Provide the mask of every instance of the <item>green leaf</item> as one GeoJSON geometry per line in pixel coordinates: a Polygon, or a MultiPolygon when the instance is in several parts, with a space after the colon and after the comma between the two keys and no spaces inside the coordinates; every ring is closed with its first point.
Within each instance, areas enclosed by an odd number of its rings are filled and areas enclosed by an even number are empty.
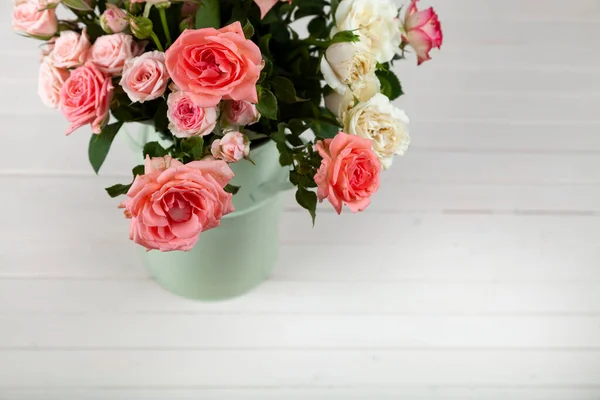
{"type": "Polygon", "coordinates": [[[198,160],[202,159],[203,155],[204,147],[204,142],[203,138],[198,136],[194,136],[182,141],[181,146],[182,150],[186,153],[192,154],[194,160],[198,160]]]}
{"type": "Polygon", "coordinates": [[[269,90],[261,87],[258,87],[258,93],[259,101],[257,105],[257,108],[261,115],[265,117],[273,120],[277,120],[278,116],[278,110],[277,99],[273,93],[269,90]]]}
{"type": "Polygon", "coordinates": [[[132,185],[132,184],[125,185],[121,184],[116,184],[116,185],[109,187],[105,189],[109,196],[112,198],[118,197],[118,196],[127,194],[132,185]]]}
{"type": "Polygon", "coordinates": [[[234,195],[238,193],[240,189],[240,187],[229,184],[227,185],[226,185],[224,189],[225,191],[226,192],[234,195]]]}
{"type": "Polygon", "coordinates": [[[296,195],[296,199],[299,205],[308,210],[312,218],[313,225],[314,227],[316,217],[316,213],[317,201],[318,201],[317,196],[314,192],[308,190],[301,186],[299,186],[296,195]]]}
{"type": "Polygon", "coordinates": [[[102,15],[106,9],[106,4],[107,0],[98,0],[97,3],[98,9],[99,7],[99,11],[102,15]]]}
{"type": "Polygon", "coordinates": [[[62,4],[67,7],[75,10],[84,11],[92,11],[91,7],[83,0],[62,0],[62,4]]]}
{"type": "Polygon", "coordinates": [[[246,22],[246,23],[243,28],[243,31],[246,39],[250,39],[254,36],[255,32],[254,26],[252,24],[248,19],[246,22]]]}
{"type": "Polygon", "coordinates": [[[307,101],[298,97],[293,83],[289,79],[282,77],[275,77],[272,82],[271,85],[275,95],[279,101],[290,104],[295,103],[307,101]]]}
{"type": "Polygon", "coordinates": [[[114,198],[127,193],[138,175],[143,175],[145,171],[144,165],[137,165],[132,171],[133,175],[133,179],[132,183],[126,185],[122,184],[118,184],[105,189],[111,198],[114,198]]]}
{"type": "Polygon", "coordinates": [[[90,162],[97,175],[106,158],[113,141],[123,124],[123,122],[118,122],[113,124],[112,124],[105,127],[99,135],[92,135],[89,145],[88,153],[90,162]]]}
{"type": "Polygon", "coordinates": [[[160,142],[148,142],[144,147],[143,151],[144,157],[149,156],[152,158],[157,157],[163,157],[167,155],[168,151],[162,147],[159,143],[160,142]]]}
{"type": "Polygon", "coordinates": [[[286,142],[278,142],[277,144],[277,148],[280,152],[280,156],[279,161],[281,166],[288,166],[293,164],[293,155],[292,153],[285,143],[286,142]]]}
{"type": "Polygon", "coordinates": [[[332,121],[321,119],[312,119],[309,127],[314,133],[317,137],[326,139],[335,137],[341,130],[340,126],[332,121]]]}
{"type": "Polygon", "coordinates": [[[269,32],[269,34],[262,36],[259,41],[259,47],[263,56],[265,56],[269,58],[272,58],[272,54],[270,50],[270,41],[272,37],[272,36],[269,32]]]}
{"type": "Polygon", "coordinates": [[[196,16],[196,29],[211,27],[216,29],[220,28],[221,22],[220,4],[220,0],[203,0],[200,4],[196,16]]]}
{"type": "Polygon", "coordinates": [[[334,35],[331,41],[331,44],[337,43],[350,42],[359,42],[361,38],[352,31],[341,31],[334,35]]]}
{"type": "Polygon", "coordinates": [[[393,100],[399,97],[404,94],[402,88],[400,81],[394,73],[390,71],[384,70],[380,70],[376,72],[376,74],[380,81],[381,85],[381,93],[393,100]]]}
{"type": "Polygon", "coordinates": [[[329,30],[327,24],[327,20],[323,17],[316,17],[309,22],[308,26],[308,30],[311,36],[318,38],[327,38],[329,34],[329,30]]]}

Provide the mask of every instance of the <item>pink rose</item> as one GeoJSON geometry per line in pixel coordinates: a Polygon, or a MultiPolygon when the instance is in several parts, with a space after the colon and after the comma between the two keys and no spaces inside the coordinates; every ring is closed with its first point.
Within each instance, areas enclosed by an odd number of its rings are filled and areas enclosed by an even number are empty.
{"type": "Polygon", "coordinates": [[[39,70],[38,93],[43,102],[47,107],[54,108],[58,108],[60,104],[60,91],[65,82],[69,77],[69,70],[54,67],[47,57],[46,58],[41,62],[39,70]]]}
{"type": "Polygon", "coordinates": [[[127,217],[131,218],[130,239],[150,250],[171,251],[189,251],[195,246],[202,232],[219,226],[223,216],[233,212],[232,195],[224,191],[224,187],[230,182],[234,175],[228,165],[222,161],[195,161],[184,165],[168,156],[163,158],[146,159],[145,175],[137,176],[132,186],[127,194],[129,198],[120,206],[126,209],[125,213],[127,217]]]}
{"type": "Polygon", "coordinates": [[[140,44],[136,43],[130,35],[120,33],[116,34],[101,36],[96,40],[91,49],[89,58],[102,72],[113,75],[120,75],[127,60],[140,55],[144,52],[140,44]]]}
{"type": "Polygon", "coordinates": [[[249,156],[250,148],[250,141],[246,136],[239,132],[229,132],[221,139],[214,140],[211,147],[211,153],[216,159],[220,159],[230,163],[237,162],[249,156]]]}
{"type": "Polygon", "coordinates": [[[107,4],[106,9],[100,18],[100,22],[102,27],[104,31],[110,34],[123,32],[127,28],[129,24],[129,19],[126,13],[120,8],[115,5],[111,4],[107,4]]]}
{"type": "Polygon", "coordinates": [[[259,121],[260,115],[255,105],[246,101],[225,101],[221,103],[222,115],[222,121],[225,126],[244,126],[253,124],[259,121]]]}
{"type": "Polygon", "coordinates": [[[200,107],[187,93],[180,91],[175,91],[170,94],[167,100],[168,110],[167,115],[170,122],[169,127],[174,136],[181,138],[196,136],[204,136],[210,134],[215,127],[218,119],[218,109],[215,107],[200,107]]]}
{"type": "Polygon", "coordinates": [[[198,105],[205,107],[216,106],[222,99],[239,100],[246,100],[254,103],[258,103],[256,84],[259,78],[262,64],[262,56],[258,46],[251,41],[245,39],[240,22],[236,22],[219,30],[208,28],[196,30],[186,30],[166,52],[166,64],[171,78],[180,89],[193,95],[198,105]]]}
{"type": "Polygon", "coordinates": [[[326,198],[331,202],[338,214],[341,214],[343,202],[355,213],[364,210],[370,203],[370,197],[378,190],[380,182],[380,172],[382,167],[377,155],[371,150],[372,144],[370,140],[341,132],[332,139],[317,142],[316,149],[323,158],[322,163],[314,179],[318,186],[317,196],[321,202],[326,198]]]}
{"type": "Polygon", "coordinates": [[[81,66],[85,63],[91,44],[85,28],[81,34],[73,31],[65,31],[61,32],[60,37],[56,39],[53,50],[49,56],[56,67],[65,68],[73,68],[81,66]]]}
{"type": "Polygon", "coordinates": [[[58,22],[54,8],[43,9],[49,5],[43,3],[39,0],[18,1],[14,6],[12,14],[12,26],[14,30],[29,35],[42,38],[49,38],[55,35],[58,29],[58,22]]]}
{"type": "Polygon", "coordinates": [[[424,62],[431,59],[429,53],[432,48],[440,48],[443,41],[443,35],[440,22],[433,8],[429,8],[418,12],[417,5],[417,0],[412,0],[405,16],[403,41],[411,46],[415,51],[417,55],[419,65],[424,62]]]}
{"type": "Polygon", "coordinates": [[[93,133],[99,134],[109,119],[109,114],[110,102],[112,98],[113,87],[111,78],[107,75],[103,73],[92,63],[88,62],[83,66],[78,68],[72,72],[69,78],[62,87],[60,92],[61,110],[71,125],[67,131],[67,135],[84,125],[91,124],[93,133]]]}
{"type": "Polygon", "coordinates": [[[141,103],[161,97],[165,92],[169,79],[164,62],[166,56],[161,52],[155,51],[145,53],[139,57],[127,60],[124,66],[122,78],[120,83],[124,90],[132,101],[141,103]]]}
{"type": "MultiPolygon", "coordinates": [[[[254,1],[259,7],[261,11],[261,19],[265,17],[267,13],[271,10],[279,0],[255,0],[254,1]]],[[[292,0],[280,0],[280,1],[284,2],[286,1],[291,4],[292,0]]]]}

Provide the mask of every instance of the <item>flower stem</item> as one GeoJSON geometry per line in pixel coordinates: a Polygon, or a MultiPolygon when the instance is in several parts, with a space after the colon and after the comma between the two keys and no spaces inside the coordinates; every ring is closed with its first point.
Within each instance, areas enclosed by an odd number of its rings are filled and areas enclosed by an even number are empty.
{"type": "Polygon", "coordinates": [[[151,33],[151,38],[152,38],[157,48],[160,52],[164,52],[164,49],[160,42],[160,41],[154,32],[151,33]]]}
{"type": "Polygon", "coordinates": [[[167,49],[172,43],[172,41],[166,16],[166,12],[165,8],[161,8],[159,9],[163,30],[164,30],[167,41],[166,45],[167,49]]]}

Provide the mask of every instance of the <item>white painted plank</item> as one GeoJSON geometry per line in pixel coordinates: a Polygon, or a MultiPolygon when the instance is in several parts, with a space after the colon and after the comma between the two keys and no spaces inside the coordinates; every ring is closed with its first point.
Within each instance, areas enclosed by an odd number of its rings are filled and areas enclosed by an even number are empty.
{"type": "Polygon", "coordinates": [[[456,351],[308,351],[304,350],[292,351],[265,350],[251,351],[204,351],[182,350],[178,351],[75,351],[71,352],[49,351],[15,351],[1,352],[0,387],[63,386],[89,387],[106,386],[118,388],[124,386],[145,386],[152,388],[181,386],[233,388],[237,387],[288,386],[312,387],[337,386],[364,388],[368,386],[407,385],[445,385],[477,383],[492,385],[512,384],[583,385],[596,385],[600,374],[600,358],[597,352],[499,351],[460,352],[456,351]]]}
{"type": "Polygon", "coordinates": [[[250,294],[240,299],[216,304],[195,302],[181,299],[161,289],[151,280],[94,281],[69,279],[13,280],[0,280],[0,314],[43,313],[58,314],[87,313],[164,314],[240,314],[321,314],[352,315],[376,314],[463,315],[567,315],[597,316],[600,312],[600,283],[549,283],[461,283],[345,282],[293,282],[269,281],[250,294]]]}
{"type": "Polygon", "coordinates": [[[484,120],[479,121],[467,120],[450,120],[442,121],[420,120],[413,120],[410,127],[412,136],[411,150],[466,151],[541,153],[545,152],[566,153],[572,152],[585,153],[598,153],[600,149],[600,123],[575,121],[549,122],[496,121],[484,120]]]}
{"type": "MultiPolygon", "coordinates": [[[[398,158],[390,174],[394,174],[394,180],[417,183],[488,184],[555,184],[594,185],[600,183],[600,158],[595,154],[578,154],[560,153],[556,154],[538,153],[511,154],[470,152],[456,153],[421,151],[417,147],[402,158],[398,158]]],[[[0,162],[0,173],[30,173],[35,174],[62,173],[67,175],[80,174],[93,175],[87,160],[87,145],[90,135],[83,130],[66,138],[57,137],[57,142],[65,146],[65,152],[55,153],[48,151],[36,158],[30,158],[25,164],[19,152],[7,152],[0,162]],[[69,154],[66,149],[72,150],[69,154]]],[[[106,163],[101,172],[108,175],[119,175],[121,180],[130,179],[130,171],[136,164],[137,153],[132,153],[125,142],[117,139],[106,163]]],[[[21,142],[21,138],[11,138],[4,145],[11,147],[21,142]]],[[[33,138],[37,133],[29,133],[33,138]]]]}
{"type": "Polygon", "coordinates": [[[171,388],[162,389],[126,388],[63,389],[53,388],[31,389],[0,389],[0,397],[12,400],[58,400],[67,399],[90,400],[199,400],[308,400],[363,400],[369,398],[380,400],[414,399],[419,400],[524,400],[597,400],[600,396],[600,389],[590,386],[547,386],[541,387],[533,385],[509,386],[485,386],[470,384],[463,386],[445,386],[441,385],[376,387],[360,388],[326,388],[316,389],[275,387],[269,388],[215,389],[171,388]]]}
{"type": "Polygon", "coordinates": [[[214,349],[325,349],[397,349],[452,349],[479,350],[488,348],[501,349],[563,349],[600,349],[599,317],[460,317],[397,316],[271,315],[206,315],[201,317],[186,315],[112,315],[98,314],[76,315],[0,315],[0,350],[106,350],[137,349],[141,350],[214,349]]]}
{"type": "MultiPolygon", "coordinates": [[[[314,230],[307,215],[288,198],[287,209],[295,212],[285,214],[282,223],[282,256],[276,278],[288,280],[474,280],[532,281],[541,280],[599,281],[600,271],[597,267],[600,251],[596,244],[600,234],[597,218],[588,218],[598,213],[600,191],[598,187],[490,186],[406,185],[389,178],[374,201],[372,208],[362,214],[337,216],[324,204],[314,230]],[[370,232],[371,250],[364,252],[364,240],[353,232],[370,232]],[[393,256],[400,247],[401,257],[393,256]],[[450,262],[453,268],[444,268],[450,262]]],[[[147,276],[139,260],[137,247],[128,240],[128,223],[116,207],[119,200],[109,199],[101,189],[114,181],[109,178],[26,178],[17,176],[0,178],[1,187],[10,188],[13,195],[3,198],[5,209],[9,209],[16,195],[23,213],[3,213],[0,222],[6,229],[0,230],[0,276],[18,278],[39,277],[92,278],[143,278],[147,276]],[[27,253],[21,250],[24,240],[29,244],[27,253]],[[44,193],[44,202],[40,203],[37,193],[44,193]]]]}

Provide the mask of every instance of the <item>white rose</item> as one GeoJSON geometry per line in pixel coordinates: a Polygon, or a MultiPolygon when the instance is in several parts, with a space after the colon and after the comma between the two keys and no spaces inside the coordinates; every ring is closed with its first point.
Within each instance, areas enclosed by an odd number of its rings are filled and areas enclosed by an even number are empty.
{"type": "Polygon", "coordinates": [[[372,140],[373,149],[380,159],[384,168],[387,169],[392,165],[394,154],[401,155],[405,153],[409,146],[410,142],[408,127],[409,120],[404,111],[394,106],[386,96],[382,94],[377,94],[366,102],[359,104],[347,112],[344,121],[344,132],[372,140]]]}
{"type": "Polygon", "coordinates": [[[69,71],[65,69],[57,68],[53,66],[49,59],[45,56],[40,65],[39,70],[38,93],[45,106],[52,108],[58,108],[60,104],[60,91],[63,85],[70,75],[69,71]]]}
{"type": "Polygon", "coordinates": [[[335,15],[336,19],[336,25],[332,30],[332,36],[338,32],[358,30],[357,34],[361,37],[361,42],[365,44],[370,51],[374,54],[377,61],[381,63],[389,62],[397,52],[402,41],[399,21],[397,17],[398,13],[397,6],[390,0],[342,0],[339,5],[335,15]]]}
{"type": "Polygon", "coordinates": [[[331,93],[325,97],[325,104],[327,108],[337,116],[340,121],[344,120],[345,113],[355,106],[357,102],[366,102],[379,93],[381,88],[380,81],[374,73],[358,81],[353,83],[351,87],[343,94],[336,92],[331,93]]]}
{"type": "Polygon", "coordinates": [[[344,95],[347,86],[353,83],[364,79],[365,77],[374,73],[376,68],[376,61],[374,55],[367,50],[364,46],[358,43],[343,42],[345,43],[335,43],[328,48],[321,62],[321,70],[328,85],[338,92],[344,95]]]}

